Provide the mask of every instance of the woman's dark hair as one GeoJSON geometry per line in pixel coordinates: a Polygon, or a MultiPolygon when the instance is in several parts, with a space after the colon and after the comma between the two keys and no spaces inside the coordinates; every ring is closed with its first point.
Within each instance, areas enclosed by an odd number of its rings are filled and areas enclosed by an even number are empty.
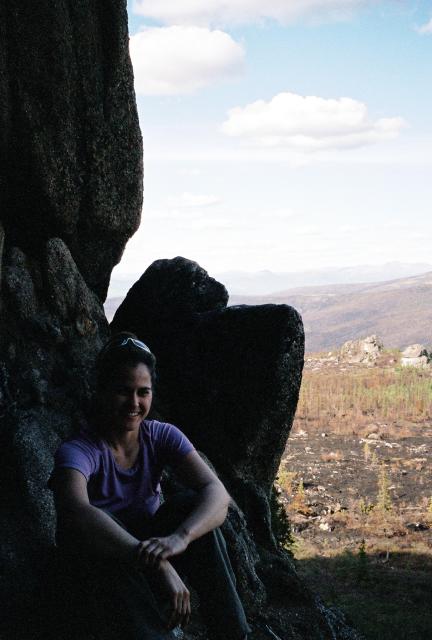
{"type": "Polygon", "coordinates": [[[156,359],[146,344],[139,340],[135,334],[127,332],[120,332],[111,337],[101,350],[97,358],[96,364],[97,384],[98,387],[111,383],[114,379],[120,367],[125,366],[135,366],[141,363],[148,367],[153,387],[154,387],[156,379],[156,359]]]}

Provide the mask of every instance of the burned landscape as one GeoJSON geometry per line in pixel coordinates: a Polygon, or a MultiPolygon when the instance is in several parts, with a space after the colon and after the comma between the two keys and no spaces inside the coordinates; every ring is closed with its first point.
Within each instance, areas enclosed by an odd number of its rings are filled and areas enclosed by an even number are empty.
{"type": "Polygon", "coordinates": [[[432,447],[432,423],[430,419],[432,400],[432,370],[428,368],[400,367],[400,353],[382,350],[374,363],[349,363],[341,361],[337,354],[330,353],[307,357],[297,417],[280,467],[277,486],[291,523],[292,538],[291,549],[297,561],[298,571],[327,604],[341,607],[357,629],[368,638],[430,638],[432,633],[432,615],[430,609],[430,595],[432,588],[432,477],[429,460],[432,447]]]}

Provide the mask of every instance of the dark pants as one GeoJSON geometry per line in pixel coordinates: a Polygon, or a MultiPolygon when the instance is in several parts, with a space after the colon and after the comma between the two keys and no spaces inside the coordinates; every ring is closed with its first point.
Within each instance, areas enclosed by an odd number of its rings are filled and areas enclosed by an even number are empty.
{"type": "MultiPolygon", "coordinates": [[[[97,639],[134,640],[167,640],[174,637],[166,628],[166,617],[163,613],[164,603],[151,587],[146,577],[143,573],[124,563],[103,558],[78,556],[71,548],[60,547],[61,556],[68,574],[73,597],[71,604],[78,624],[84,620],[87,631],[97,639]]],[[[200,611],[209,631],[210,638],[229,640],[240,640],[250,631],[236,588],[236,583],[222,534],[218,528],[191,543],[185,553],[170,559],[178,572],[197,591],[200,601],[200,611]]],[[[153,536],[163,536],[172,533],[194,507],[194,492],[184,492],[169,499],[162,505],[153,518],[145,523],[141,531],[133,532],[140,540],[153,536]]]]}

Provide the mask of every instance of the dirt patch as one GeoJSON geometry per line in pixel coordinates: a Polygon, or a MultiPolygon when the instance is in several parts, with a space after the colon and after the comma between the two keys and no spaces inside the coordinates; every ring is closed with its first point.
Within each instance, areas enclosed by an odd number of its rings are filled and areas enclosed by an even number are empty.
{"type": "Polygon", "coordinates": [[[278,484],[281,498],[291,521],[295,540],[293,550],[300,573],[315,591],[329,604],[341,607],[355,626],[369,639],[432,638],[432,616],[428,602],[432,588],[432,474],[429,462],[432,451],[432,425],[411,425],[411,436],[387,439],[379,429],[372,429],[367,437],[313,431],[309,433],[298,424],[289,441],[280,469],[278,484]],[[406,620],[407,606],[410,610],[410,624],[406,620]]]}

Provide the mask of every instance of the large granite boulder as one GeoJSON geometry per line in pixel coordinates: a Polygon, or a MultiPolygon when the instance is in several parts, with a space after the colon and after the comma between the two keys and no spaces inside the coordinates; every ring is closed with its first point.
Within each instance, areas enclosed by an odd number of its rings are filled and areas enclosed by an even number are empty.
{"type": "Polygon", "coordinates": [[[92,369],[96,353],[110,333],[101,302],[105,296],[112,268],[120,258],[126,242],[139,224],[142,199],[142,149],[128,48],[126,0],[69,0],[26,2],[22,0],[6,0],[0,3],[0,252],[0,427],[2,508],[0,516],[0,576],[1,620],[10,626],[0,632],[3,638],[48,637],[48,628],[37,630],[32,613],[44,610],[40,598],[46,581],[43,577],[54,536],[54,512],[52,498],[46,486],[56,446],[79,424],[92,389],[92,369]],[[21,620],[24,628],[13,626],[21,620]]]}
{"type": "Polygon", "coordinates": [[[401,366],[413,366],[418,368],[422,368],[429,367],[432,360],[432,356],[424,346],[420,344],[413,344],[408,346],[402,351],[401,358],[401,366]]]}
{"type": "Polygon", "coordinates": [[[142,201],[142,146],[134,95],[132,69],[129,57],[126,0],[106,0],[102,3],[91,0],[40,0],[30,3],[25,0],[5,0],[0,5],[0,151],[2,201],[2,219],[7,246],[14,246],[41,260],[47,239],[58,236],[65,241],[85,281],[101,299],[105,298],[112,268],[120,259],[126,242],[139,225],[142,201]]]}
{"type": "Polygon", "coordinates": [[[340,349],[339,357],[339,361],[351,364],[360,364],[373,365],[378,358],[384,347],[382,341],[375,334],[361,339],[345,342],[340,349]]]}
{"type": "Polygon", "coordinates": [[[297,311],[286,305],[239,306],[227,308],[228,295],[224,286],[213,279],[197,263],[178,257],[172,260],[157,260],[133,286],[111,322],[111,331],[130,330],[148,344],[157,357],[159,377],[156,385],[155,406],[158,416],[179,426],[211,461],[234,497],[235,503],[224,526],[238,580],[239,591],[255,630],[251,638],[354,638],[355,634],[347,629],[338,616],[322,607],[298,579],[290,555],[279,546],[273,534],[275,513],[271,506],[272,488],[293,420],[299,392],[303,364],[304,336],[301,319],[297,311]]]}
{"type": "Polygon", "coordinates": [[[225,288],[194,262],[179,257],[172,260],[161,260],[154,262],[133,287],[117,311],[111,324],[112,331],[127,330],[135,332],[148,343],[158,359],[159,377],[155,399],[163,414],[184,429],[224,475],[230,478],[252,478],[268,493],[273,483],[288,436],[297,402],[302,370],[304,342],[302,322],[298,313],[288,305],[272,305],[227,307],[228,294],[225,288]]]}
{"type": "MultiPolygon", "coordinates": [[[[41,594],[47,560],[53,544],[55,520],[52,497],[46,486],[53,461],[53,452],[61,441],[78,427],[91,393],[93,364],[97,353],[108,334],[108,327],[100,300],[87,286],[67,247],[61,239],[52,238],[46,244],[42,260],[32,259],[17,247],[11,247],[4,258],[1,291],[2,313],[0,328],[1,347],[0,378],[0,409],[2,416],[0,481],[5,508],[0,514],[0,556],[2,565],[0,592],[3,604],[3,613],[9,622],[26,621],[36,601],[35,594],[41,594]]],[[[24,631],[15,631],[15,637],[10,630],[4,637],[25,638],[24,631]]]]}

